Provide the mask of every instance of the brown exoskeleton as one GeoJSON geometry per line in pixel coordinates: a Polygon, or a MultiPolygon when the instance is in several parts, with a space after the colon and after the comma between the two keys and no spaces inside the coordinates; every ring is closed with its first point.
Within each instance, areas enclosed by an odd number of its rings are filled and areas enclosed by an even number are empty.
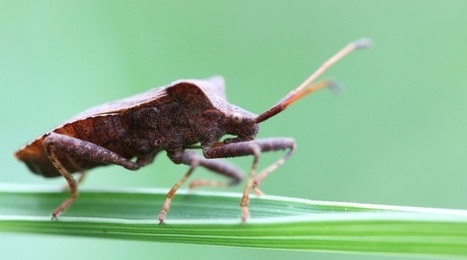
{"type": "Polygon", "coordinates": [[[264,178],[288,159],[295,150],[296,144],[292,138],[255,139],[258,131],[258,124],[274,116],[299,99],[316,90],[334,86],[332,81],[323,81],[315,84],[311,83],[335,62],[354,50],[369,46],[369,40],[361,39],[349,44],[332,57],[296,89],[287,95],[271,108],[260,115],[256,115],[234,105],[228,103],[225,96],[223,78],[215,77],[205,80],[181,80],[164,87],[152,89],[141,94],[92,108],[76,116],[41,136],[18,151],[16,157],[25,162],[29,169],[35,173],[47,177],[64,176],[69,186],[71,196],[67,199],[52,212],[53,219],[66,210],[78,196],[77,181],[72,177],[72,173],[81,172],[80,181],[86,170],[99,166],[114,164],[122,166],[130,170],[136,170],[152,162],[157,154],[164,150],[173,162],[190,166],[189,170],[169,191],[159,216],[160,223],[164,222],[172,200],[177,190],[198,166],[202,166],[212,171],[227,176],[231,181],[219,182],[198,180],[191,183],[190,188],[201,186],[227,186],[238,184],[243,177],[242,171],[225,161],[211,159],[252,155],[254,158],[241,199],[241,218],[244,223],[248,218],[249,193],[252,188],[257,194],[262,194],[258,187],[264,178]],[[255,175],[259,158],[262,152],[288,150],[281,158],[264,170],[255,175]],[[199,143],[202,149],[204,158],[191,150],[199,143]],[[223,136],[228,134],[236,137],[221,140],[223,136]]]}

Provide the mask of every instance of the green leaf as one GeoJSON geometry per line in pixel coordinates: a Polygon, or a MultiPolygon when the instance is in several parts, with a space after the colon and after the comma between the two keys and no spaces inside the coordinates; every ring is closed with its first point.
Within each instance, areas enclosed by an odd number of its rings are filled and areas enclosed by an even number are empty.
{"type": "Polygon", "coordinates": [[[202,244],[293,250],[307,250],[345,252],[364,252],[443,256],[467,256],[467,211],[457,210],[390,206],[335,202],[327,202],[271,196],[258,197],[252,196],[250,203],[251,219],[245,224],[240,223],[239,194],[223,193],[190,192],[182,191],[178,192],[173,202],[165,225],[159,225],[157,218],[161,206],[165,198],[166,191],[152,189],[100,190],[82,189],[79,199],[56,221],[50,221],[50,212],[68,196],[68,192],[55,189],[24,186],[0,185],[0,231],[108,238],[134,240],[202,244]]]}

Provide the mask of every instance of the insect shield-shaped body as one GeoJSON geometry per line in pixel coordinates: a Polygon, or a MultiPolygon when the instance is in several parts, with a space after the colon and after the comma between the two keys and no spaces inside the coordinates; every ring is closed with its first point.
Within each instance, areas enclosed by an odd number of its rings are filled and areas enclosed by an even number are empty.
{"type": "Polygon", "coordinates": [[[53,219],[66,210],[78,196],[78,186],[72,174],[81,172],[80,181],[88,169],[113,164],[122,166],[130,170],[136,170],[152,162],[159,152],[164,151],[174,163],[188,165],[190,170],[169,190],[158,220],[164,222],[173,197],[178,189],[198,166],[204,167],[214,172],[225,176],[229,179],[224,182],[204,180],[196,180],[189,184],[191,188],[199,186],[228,186],[238,184],[243,178],[242,171],[226,161],[213,159],[251,155],[254,159],[248,177],[240,204],[242,221],[246,221],[248,217],[249,192],[252,188],[257,194],[262,194],[258,187],[264,178],[290,157],[295,148],[295,141],[290,138],[255,139],[258,131],[258,124],[277,114],[302,97],[318,89],[335,86],[330,80],[312,84],[314,80],[336,61],[356,49],[369,46],[368,40],[359,40],[348,45],[325,63],[301,85],[271,108],[260,115],[256,115],[227,102],[225,95],[223,78],[215,77],[205,80],[181,80],[164,87],[156,88],[135,96],[104,104],[86,111],[67,121],[62,125],[41,136],[18,151],[15,156],[24,162],[32,172],[47,177],[63,176],[68,183],[71,195],[51,213],[53,219]],[[256,169],[261,152],[288,150],[283,156],[270,166],[256,174],[256,169]],[[202,149],[204,157],[192,151],[199,142],[202,149]],[[221,140],[226,133],[235,137],[221,140]]]}

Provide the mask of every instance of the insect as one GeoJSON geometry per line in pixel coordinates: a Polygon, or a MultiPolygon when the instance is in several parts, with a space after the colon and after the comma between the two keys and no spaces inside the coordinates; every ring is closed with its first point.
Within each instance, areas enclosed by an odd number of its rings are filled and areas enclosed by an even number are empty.
{"type": "Polygon", "coordinates": [[[161,224],[165,221],[172,199],[176,192],[197,167],[201,166],[227,177],[227,181],[194,180],[188,187],[192,188],[202,186],[229,186],[238,184],[243,178],[243,172],[233,165],[219,158],[246,156],[254,156],[240,202],[241,219],[244,223],[250,216],[248,208],[250,190],[261,196],[259,186],[263,179],[289,158],[297,148],[293,138],[282,138],[255,139],[259,129],[258,125],[279,113],[298,100],[310,93],[320,89],[336,86],[332,81],[322,81],[314,84],[315,79],[337,61],[354,50],[370,46],[370,40],[360,39],[347,45],[328,60],[324,64],[297,88],[284,97],[275,105],[261,114],[257,115],[227,102],[224,89],[224,80],[220,77],[215,77],[205,80],[179,80],[167,86],[156,88],[134,96],[95,107],[85,111],[39,137],[16,152],[16,157],[25,163],[32,172],[45,177],[64,177],[69,185],[70,196],[51,212],[52,219],[56,219],[78,198],[78,184],[88,170],[98,166],[119,165],[130,170],[136,170],[151,163],[159,152],[164,151],[175,164],[183,164],[189,166],[188,171],[169,191],[158,218],[161,224]],[[267,168],[256,174],[256,170],[261,153],[286,149],[285,154],[267,168]],[[204,156],[199,155],[192,150],[200,147],[204,156]],[[72,173],[81,173],[78,181],[73,178],[72,173]],[[226,135],[233,135],[234,137],[222,139],[226,135]]]}

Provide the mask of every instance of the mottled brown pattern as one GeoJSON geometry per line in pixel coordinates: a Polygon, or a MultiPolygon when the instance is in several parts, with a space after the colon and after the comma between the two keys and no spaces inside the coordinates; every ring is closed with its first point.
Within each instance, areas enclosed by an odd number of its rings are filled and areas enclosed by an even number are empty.
{"type": "MultiPolygon", "coordinates": [[[[210,81],[190,80],[176,82],[168,86],[154,89],[130,98],[112,102],[90,109],[76,116],[50,131],[93,143],[110,150],[128,159],[147,156],[166,149],[171,150],[181,150],[203,140],[215,142],[224,134],[223,130],[214,133],[210,130],[198,129],[204,111],[215,111],[220,115],[225,113],[228,107],[224,106],[216,108],[213,103],[222,105],[224,86],[212,84],[210,81]],[[213,102],[208,97],[213,96],[213,102]]],[[[25,162],[28,167],[32,172],[48,177],[60,176],[60,174],[50,161],[43,147],[43,141],[50,133],[43,135],[21,149],[16,154],[17,158],[25,162]]],[[[104,165],[85,158],[74,158],[72,164],[66,154],[58,154],[58,158],[66,169],[71,173],[104,165]]],[[[224,82],[217,78],[213,78],[212,82],[218,84],[224,82]]],[[[218,126],[209,127],[205,129],[212,129],[218,126]]]]}

